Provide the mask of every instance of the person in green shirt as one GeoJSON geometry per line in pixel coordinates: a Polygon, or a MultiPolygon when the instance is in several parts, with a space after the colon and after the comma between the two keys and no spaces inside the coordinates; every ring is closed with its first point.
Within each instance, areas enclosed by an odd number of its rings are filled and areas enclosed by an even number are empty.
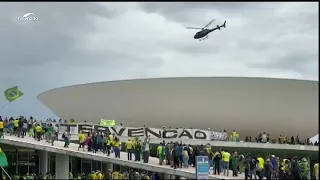
{"type": "Polygon", "coordinates": [[[239,176],[237,175],[238,173],[238,168],[237,170],[238,164],[238,155],[236,151],[232,154],[231,161],[231,168],[233,172],[233,177],[239,176]]]}
{"type": "Polygon", "coordinates": [[[47,130],[46,134],[47,132],[46,137],[46,142],[50,143],[51,135],[53,128],[51,123],[47,128],[47,130]]]}
{"type": "Polygon", "coordinates": [[[300,163],[299,161],[299,165],[298,163],[300,170],[301,174],[301,178],[302,180],[306,180],[308,179],[309,171],[310,173],[310,168],[308,160],[304,157],[303,157],[301,161],[300,163]]]}
{"type": "Polygon", "coordinates": [[[141,143],[139,140],[136,144],[136,146],[134,148],[135,157],[135,161],[140,161],[141,160],[141,156],[142,148],[141,143]]]}

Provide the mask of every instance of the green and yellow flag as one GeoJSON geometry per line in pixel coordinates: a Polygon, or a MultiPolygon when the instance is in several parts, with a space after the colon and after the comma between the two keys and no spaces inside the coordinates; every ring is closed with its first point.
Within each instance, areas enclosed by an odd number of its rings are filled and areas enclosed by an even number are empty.
{"type": "Polygon", "coordinates": [[[23,95],[23,94],[20,90],[19,92],[18,86],[17,86],[10,88],[4,91],[4,94],[7,100],[10,102],[14,101],[23,95]]]}
{"type": "Polygon", "coordinates": [[[101,126],[108,127],[112,127],[116,125],[116,121],[114,120],[109,120],[101,119],[100,124],[101,126]]]}
{"type": "Polygon", "coordinates": [[[8,163],[7,158],[5,154],[0,147],[0,166],[4,167],[8,167],[8,163]]]}

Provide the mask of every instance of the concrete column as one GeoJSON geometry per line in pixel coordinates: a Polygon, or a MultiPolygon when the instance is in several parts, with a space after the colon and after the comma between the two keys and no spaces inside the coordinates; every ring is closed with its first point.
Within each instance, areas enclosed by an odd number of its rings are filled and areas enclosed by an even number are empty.
{"type": "Polygon", "coordinates": [[[55,166],[55,173],[56,179],[68,179],[69,177],[69,157],[68,155],[60,154],[56,154],[56,156],[55,161],[56,159],[55,166]]]}
{"type": "Polygon", "coordinates": [[[46,174],[48,171],[48,152],[46,151],[41,151],[43,150],[39,151],[39,155],[40,173],[42,174],[46,174]]]}

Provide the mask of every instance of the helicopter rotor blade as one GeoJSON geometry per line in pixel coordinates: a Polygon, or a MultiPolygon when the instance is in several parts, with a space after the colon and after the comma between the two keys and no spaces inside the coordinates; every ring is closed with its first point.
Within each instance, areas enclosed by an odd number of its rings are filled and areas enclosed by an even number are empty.
{"type": "Polygon", "coordinates": [[[203,28],[191,27],[185,27],[188,29],[201,29],[203,28]]]}
{"type": "Polygon", "coordinates": [[[207,25],[203,27],[203,29],[207,27],[212,24],[215,20],[216,19],[212,19],[207,25]]]}

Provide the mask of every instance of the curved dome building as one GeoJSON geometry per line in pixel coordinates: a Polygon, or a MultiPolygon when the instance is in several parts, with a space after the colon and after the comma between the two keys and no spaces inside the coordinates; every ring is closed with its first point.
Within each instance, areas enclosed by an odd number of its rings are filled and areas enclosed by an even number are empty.
{"type": "Polygon", "coordinates": [[[318,134],[318,82],[301,80],[260,78],[228,77],[186,77],[182,78],[167,78],[124,80],[78,85],[53,89],[40,94],[37,98],[63,120],[73,118],[78,121],[99,122],[101,118],[108,119],[114,119],[125,126],[138,127],[145,125],[151,127],[178,127],[206,129],[210,128],[217,131],[225,129],[229,131],[236,129],[242,137],[249,135],[254,135],[260,132],[268,132],[275,137],[279,135],[298,135],[302,138],[311,137],[318,134]]]}

